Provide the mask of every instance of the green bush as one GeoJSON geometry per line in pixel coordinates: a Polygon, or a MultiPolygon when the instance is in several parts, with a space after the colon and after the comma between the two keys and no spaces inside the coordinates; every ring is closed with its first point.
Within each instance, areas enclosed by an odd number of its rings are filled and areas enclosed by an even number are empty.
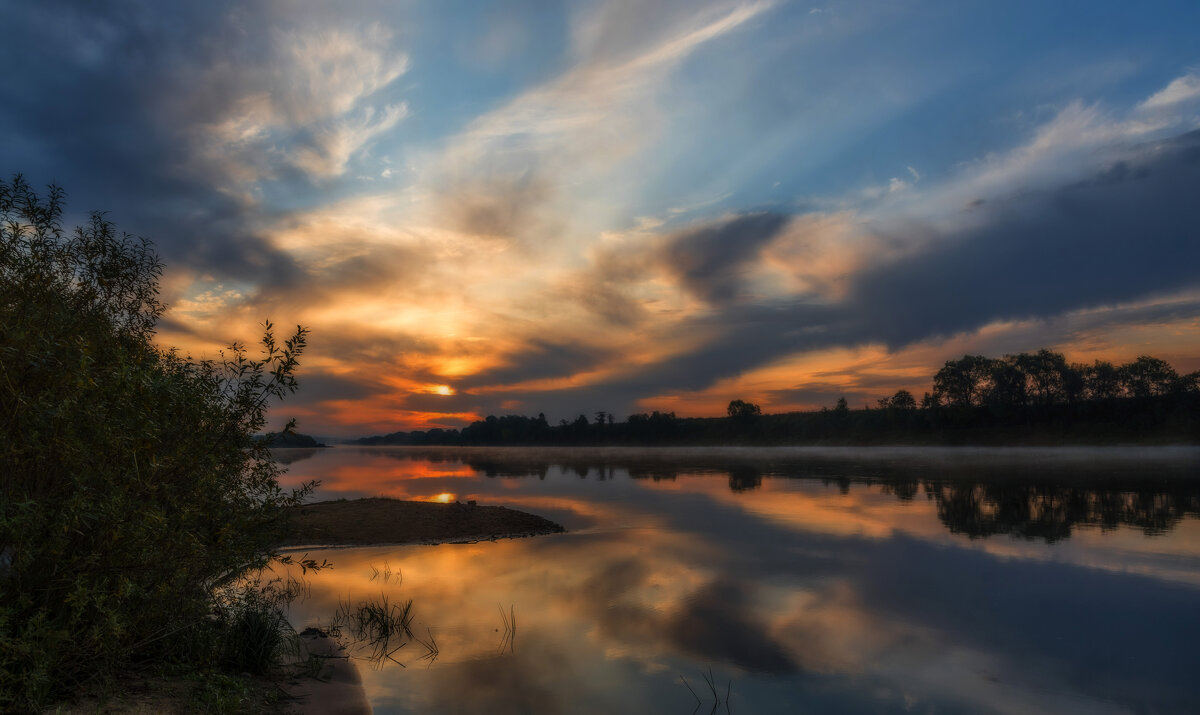
{"type": "Polygon", "coordinates": [[[310,488],[283,492],[266,443],[251,437],[263,428],[268,401],[295,391],[297,360],[306,343],[303,327],[280,345],[267,322],[260,359],[236,343],[216,361],[196,361],[154,344],[154,327],[164,308],[157,295],[162,266],[148,242],[118,233],[102,213],[71,233],[62,231],[63,192],[54,186],[41,198],[19,177],[0,183],[0,611],[0,711],[36,708],[85,681],[177,652],[194,631],[228,621],[230,598],[252,573],[270,561],[286,508],[299,502],[310,488]]]}

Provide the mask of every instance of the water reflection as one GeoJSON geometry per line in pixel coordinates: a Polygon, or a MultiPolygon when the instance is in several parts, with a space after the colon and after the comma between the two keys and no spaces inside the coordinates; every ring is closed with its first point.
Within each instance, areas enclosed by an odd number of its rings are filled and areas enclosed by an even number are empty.
{"type": "Polygon", "coordinates": [[[393,603],[414,602],[413,632],[436,638],[440,656],[426,664],[415,647],[405,664],[363,672],[378,712],[691,712],[697,706],[681,675],[704,695],[703,673],[731,686],[733,712],[1195,712],[1200,705],[1194,650],[1200,636],[1200,539],[1196,450],[999,453],[872,451],[866,457],[846,451],[685,451],[674,455],[617,450],[564,454],[518,450],[335,449],[292,464],[292,479],[322,478],[325,497],[387,494],[415,499],[443,493],[535,511],[566,525],[570,534],[472,545],[373,547],[318,553],[337,565],[311,581],[311,598],[295,606],[298,625],[327,622],[341,601],[387,595],[393,603]],[[370,577],[385,561],[404,576],[388,583],[370,577]],[[505,647],[505,613],[512,613],[520,634],[505,647]]]}

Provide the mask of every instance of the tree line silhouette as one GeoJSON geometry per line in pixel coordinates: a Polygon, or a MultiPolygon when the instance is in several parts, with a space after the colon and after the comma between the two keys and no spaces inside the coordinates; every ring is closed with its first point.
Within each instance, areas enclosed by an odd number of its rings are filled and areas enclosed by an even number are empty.
{"type": "Polygon", "coordinates": [[[593,445],[816,444],[1032,444],[1130,442],[1196,442],[1200,434],[1200,371],[1181,375],[1163,359],[1143,355],[1121,366],[1098,360],[1089,365],[1068,363],[1064,355],[1044,349],[995,359],[973,354],[945,362],[920,400],[905,389],[861,409],[851,409],[845,398],[819,411],[764,414],[758,405],[738,399],[729,402],[726,417],[682,418],[670,412],[637,413],[618,423],[610,412],[601,411],[552,424],[541,413],[535,417],[517,415],[491,416],[460,429],[399,432],[356,440],[367,445],[593,445]]]}

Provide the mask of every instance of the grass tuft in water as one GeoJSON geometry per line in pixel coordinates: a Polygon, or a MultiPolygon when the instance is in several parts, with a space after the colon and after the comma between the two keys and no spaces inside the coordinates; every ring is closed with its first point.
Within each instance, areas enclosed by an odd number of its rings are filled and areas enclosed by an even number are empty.
{"type": "Polygon", "coordinates": [[[411,599],[402,603],[390,603],[386,594],[382,594],[377,600],[368,600],[352,606],[349,600],[341,602],[334,616],[331,631],[337,632],[348,631],[355,642],[368,644],[372,650],[371,660],[378,662],[388,659],[404,667],[392,655],[405,645],[404,639],[413,639],[412,624],[414,616],[413,603],[411,599]],[[402,641],[396,647],[391,646],[396,639],[402,641]]]}
{"type": "Polygon", "coordinates": [[[516,621],[514,608],[511,604],[507,614],[502,606],[498,606],[504,627],[504,631],[499,649],[502,654],[507,649],[510,653],[515,652],[516,621]]]}

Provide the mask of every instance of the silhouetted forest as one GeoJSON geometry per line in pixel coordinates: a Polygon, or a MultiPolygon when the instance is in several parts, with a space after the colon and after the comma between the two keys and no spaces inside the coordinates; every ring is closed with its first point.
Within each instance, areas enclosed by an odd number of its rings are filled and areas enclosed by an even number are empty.
{"type": "Polygon", "coordinates": [[[947,362],[933,377],[931,389],[918,399],[906,389],[878,400],[875,406],[852,410],[844,398],[819,411],[762,414],[759,406],[742,400],[731,401],[723,418],[679,418],[672,412],[638,413],[618,423],[612,414],[602,411],[550,424],[542,413],[534,417],[518,415],[489,416],[462,429],[399,432],[356,440],[363,445],[644,445],[777,444],[1100,444],[1113,442],[1194,443],[1200,440],[1200,371],[1181,375],[1164,360],[1146,355],[1121,366],[1099,360],[1090,365],[1068,363],[1062,354],[1044,350],[995,358],[972,354],[947,362]]]}

